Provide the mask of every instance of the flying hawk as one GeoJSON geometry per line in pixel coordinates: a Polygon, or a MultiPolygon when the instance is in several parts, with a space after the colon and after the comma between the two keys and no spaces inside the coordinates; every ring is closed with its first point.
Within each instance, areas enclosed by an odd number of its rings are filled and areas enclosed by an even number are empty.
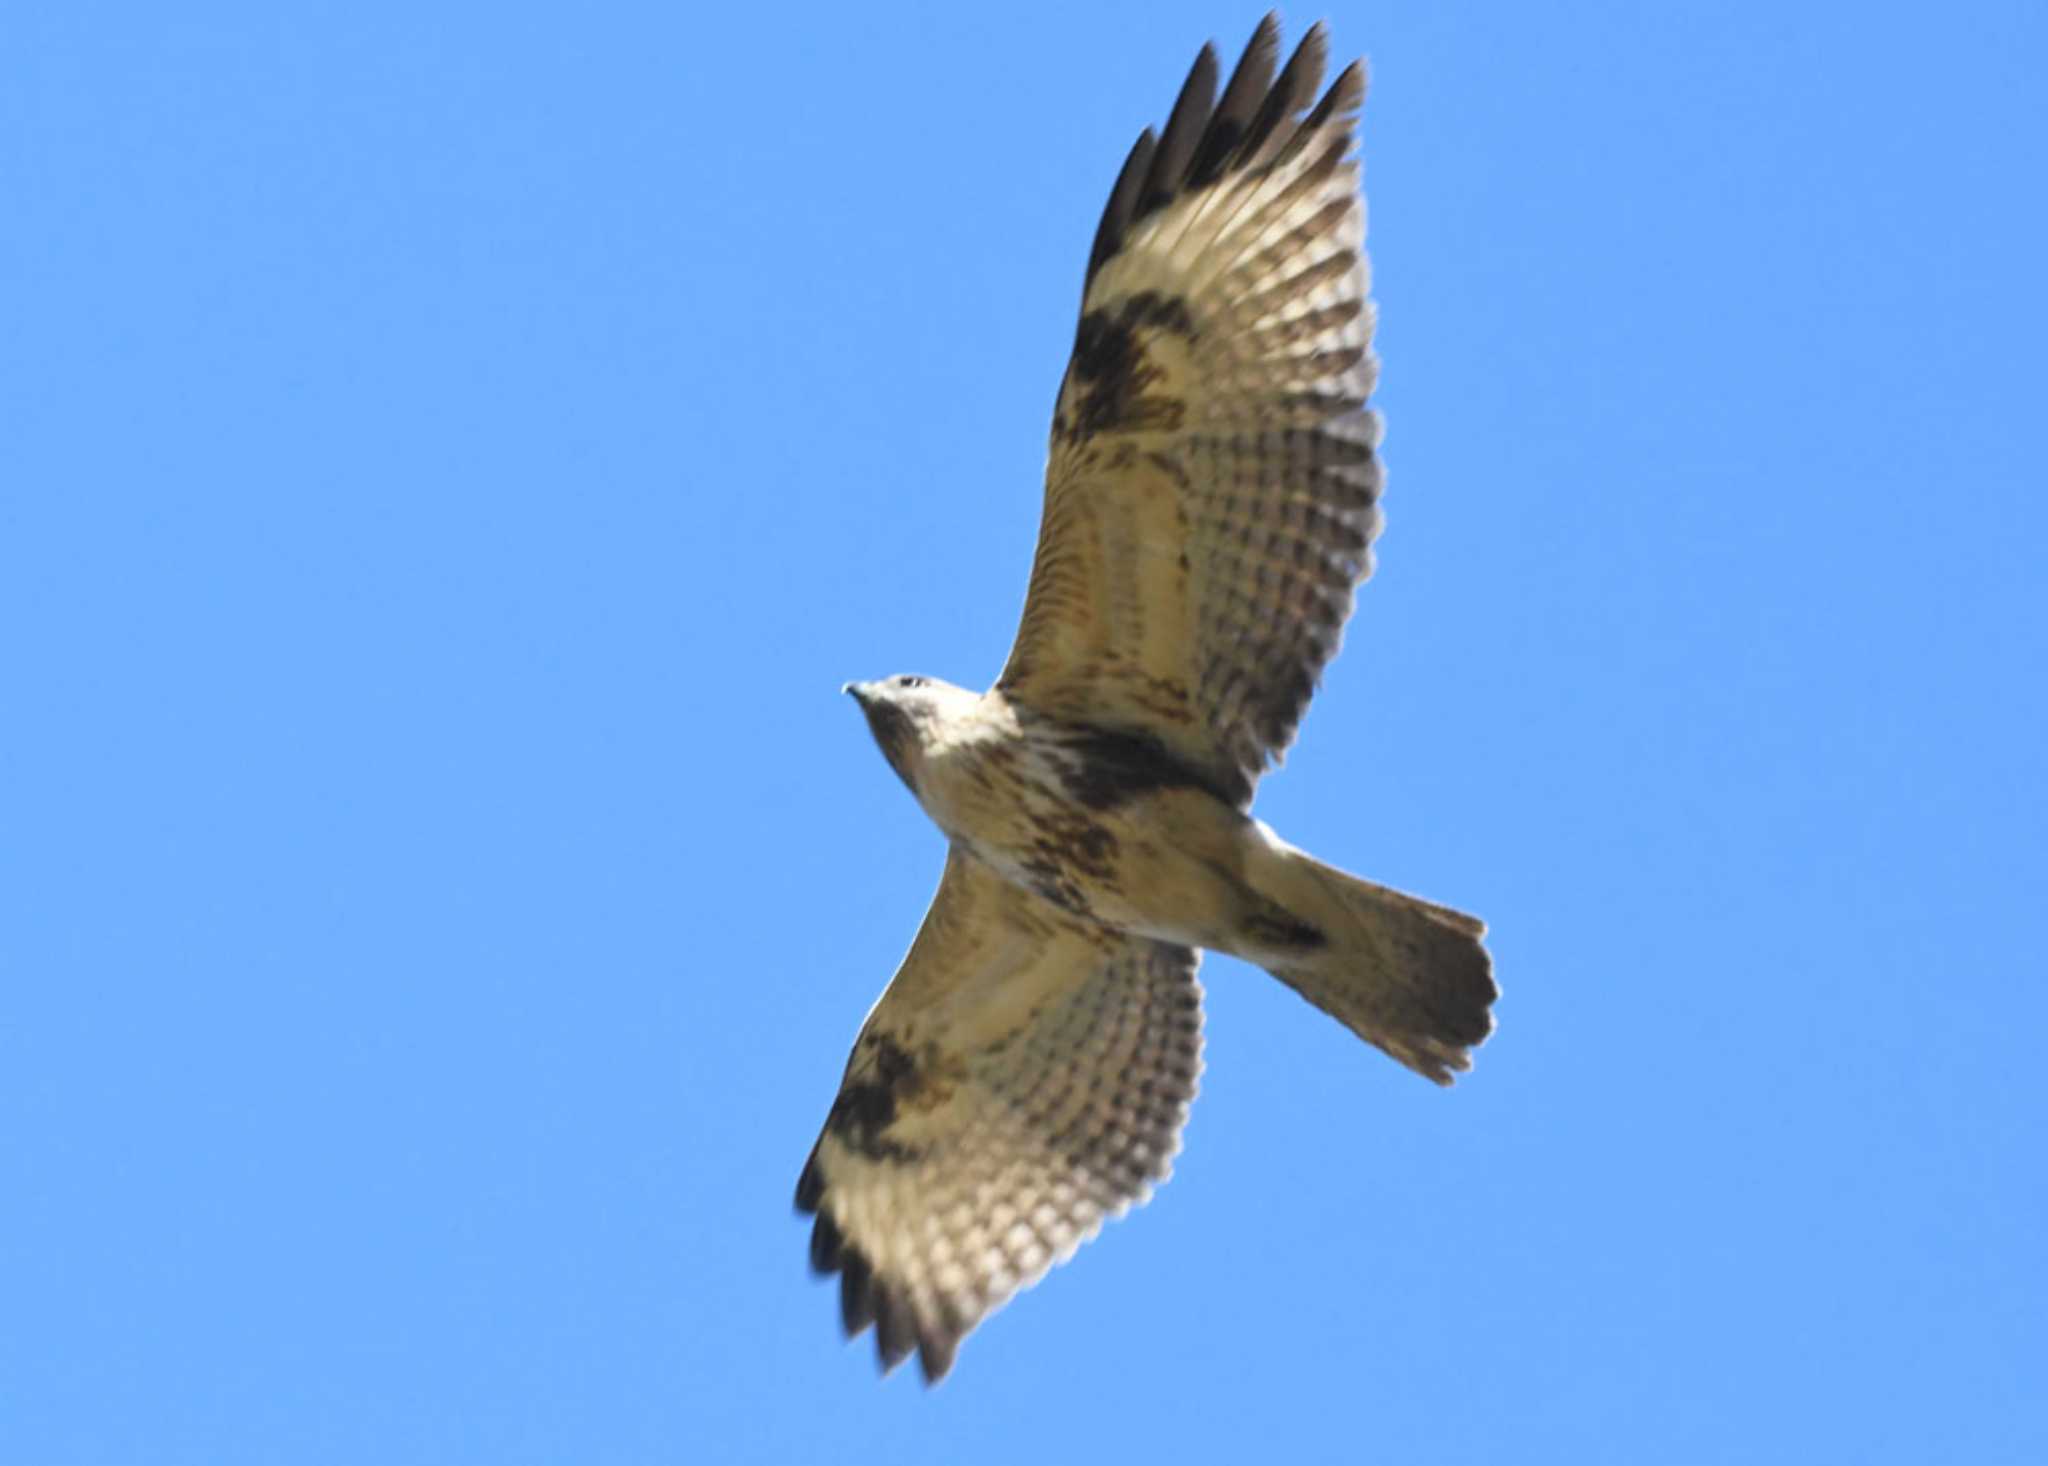
{"type": "Polygon", "coordinates": [[[994,688],[980,694],[914,675],[849,686],[887,760],[951,841],[943,877],[912,948],[860,1031],[824,1128],[796,1187],[797,1208],[813,1215],[812,1266],[839,1274],[847,1334],[873,1326],[885,1371],[916,1350],[927,1381],[942,1378],[970,1329],[1166,1179],[1201,1068],[1200,947],[1255,962],[1409,1068],[1444,1084],[1488,1035],[1496,992],[1480,920],[1346,875],[1287,845],[1248,813],[1257,779],[1283,753],[1338,642],[1379,525],[1378,419],[1365,406],[1376,375],[1354,128],[1366,81],[1355,62],[1319,97],[1327,43],[1318,24],[1281,69],[1276,18],[1260,23],[1219,101],[1215,53],[1204,46],[1161,134],[1142,133],[1116,181],[1091,249],[1076,340],[1053,418],[1041,532],[1017,641],[994,688]]]}

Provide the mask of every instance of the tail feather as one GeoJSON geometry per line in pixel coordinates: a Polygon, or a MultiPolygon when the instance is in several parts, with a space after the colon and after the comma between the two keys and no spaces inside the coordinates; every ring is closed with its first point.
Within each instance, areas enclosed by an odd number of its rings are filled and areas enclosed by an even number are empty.
{"type": "Polygon", "coordinates": [[[1260,964],[1307,999],[1406,1066],[1440,1084],[1451,1084],[1453,1072],[1470,1069],[1470,1052],[1492,1032],[1491,1006],[1499,992],[1482,938],[1487,928],[1478,918],[1350,876],[1275,840],[1251,872],[1256,891],[1277,909],[1260,913],[1247,923],[1244,956],[1260,964]]]}

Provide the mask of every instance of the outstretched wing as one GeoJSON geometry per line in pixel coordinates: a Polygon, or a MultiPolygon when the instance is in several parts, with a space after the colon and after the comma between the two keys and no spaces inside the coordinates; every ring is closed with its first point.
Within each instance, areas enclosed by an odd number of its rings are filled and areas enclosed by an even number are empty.
{"type": "Polygon", "coordinates": [[[843,1320],[849,1337],[874,1324],[882,1366],[891,1369],[915,1347],[928,1382],[946,1373],[961,1338],[1019,1289],[1031,1284],[1167,1177],[1199,1073],[1201,1013],[1196,951],[1082,925],[955,851],[913,947],[861,1030],[829,1117],[797,1184],[796,1207],[816,1215],[810,1259],[820,1273],[841,1272],[843,1320]]]}
{"type": "Polygon", "coordinates": [[[1218,103],[1215,54],[1205,46],[1159,139],[1143,133],[1118,178],[1093,247],[1078,334],[1054,417],[1042,527],[1019,636],[998,685],[1011,698],[1058,717],[1151,734],[1241,805],[1291,740],[1323,667],[1335,653],[1378,527],[1377,418],[1364,408],[1376,375],[1354,128],[1366,84],[1356,62],[1316,102],[1327,46],[1318,24],[1275,78],[1279,26],[1271,14],[1260,25],[1218,103]]]}

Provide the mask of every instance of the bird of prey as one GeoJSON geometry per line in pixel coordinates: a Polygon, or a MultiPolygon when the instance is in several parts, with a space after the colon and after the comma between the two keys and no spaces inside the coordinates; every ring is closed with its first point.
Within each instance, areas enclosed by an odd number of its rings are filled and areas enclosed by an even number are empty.
{"type": "Polygon", "coordinates": [[[818,1273],[838,1272],[848,1336],[872,1325],[885,1372],[916,1351],[928,1383],[943,1377],[968,1331],[1166,1179],[1201,1068],[1199,948],[1254,962],[1407,1067],[1444,1084],[1490,1031],[1495,988],[1480,920],[1347,875],[1288,845],[1248,812],[1257,780],[1286,748],[1339,638],[1379,525],[1378,417],[1365,407],[1376,376],[1355,134],[1365,75],[1355,62],[1321,92],[1327,45],[1318,24],[1281,68],[1278,27],[1266,16],[1218,99],[1215,52],[1203,47],[1161,133],[1142,132],[1114,184],[1088,259],[1079,325],[1053,418],[1040,535],[1017,639],[993,689],[981,694],[915,675],[849,685],[884,756],[951,843],[940,885],[912,947],[858,1034],[841,1086],[795,1191],[818,1273]]]}

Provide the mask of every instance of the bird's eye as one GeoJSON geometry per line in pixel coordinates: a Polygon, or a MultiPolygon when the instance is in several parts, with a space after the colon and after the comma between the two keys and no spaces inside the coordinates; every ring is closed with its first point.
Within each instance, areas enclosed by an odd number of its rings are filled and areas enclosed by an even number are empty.
{"type": "Polygon", "coordinates": [[[922,686],[925,681],[922,677],[907,674],[897,677],[896,682],[899,688],[910,689],[922,686]]]}

